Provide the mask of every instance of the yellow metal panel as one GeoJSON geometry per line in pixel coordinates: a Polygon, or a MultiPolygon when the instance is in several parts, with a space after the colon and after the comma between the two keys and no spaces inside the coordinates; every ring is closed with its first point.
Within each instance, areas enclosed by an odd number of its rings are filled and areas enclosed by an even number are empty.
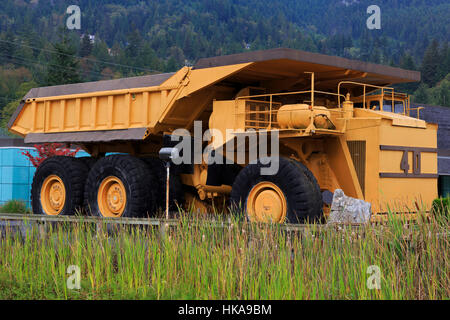
{"type": "Polygon", "coordinates": [[[371,117],[387,119],[391,119],[393,125],[398,126],[412,127],[421,128],[426,128],[426,123],[425,121],[399,114],[389,112],[377,111],[368,109],[356,108],[354,109],[355,117],[371,117]]]}
{"type": "Polygon", "coordinates": [[[31,131],[37,130],[36,129],[36,120],[37,104],[36,102],[32,102],[32,112],[31,116],[32,118],[28,120],[31,122],[31,131]]]}
{"type": "Polygon", "coordinates": [[[37,104],[36,119],[36,132],[43,132],[44,130],[45,109],[45,102],[41,102],[37,104]]]}
{"type": "Polygon", "coordinates": [[[76,100],[75,98],[75,120],[76,118],[75,125],[75,129],[78,130],[80,129],[80,125],[81,111],[81,98],[77,98],[76,100]]]}
{"type": "Polygon", "coordinates": [[[60,101],[50,101],[48,104],[48,124],[47,131],[50,132],[55,132],[59,130],[60,126],[59,124],[61,111],[61,105],[60,101]]]}
{"type": "Polygon", "coordinates": [[[367,119],[353,118],[349,120],[348,119],[347,130],[345,137],[348,141],[366,141],[366,154],[365,173],[366,173],[364,181],[364,200],[369,202],[373,205],[372,209],[377,210],[374,205],[378,203],[378,192],[379,188],[378,184],[379,180],[379,126],[382,119],[370,118],[367,119]]]}
{"type": "Polygon", "coordinates": [[[348,146],[353,162],[363,194],[364,196],[365,192],[366,167],[367,160],[366,162],[366,140],[355,140],[353,141],[347,141],[348,146]]]}
{"type": "Polygon", "coordinates": [[[329,161],[329,164],[333,171],[341,187],[347,195],[360,199],[364,199],[361,187],[360,187],[356,171],[354,167],[346,141],[344,137],[338,137],[336,138],[327,140],[325,145],[327,157],[329,161]]]}
{"type": "MultiPolygon", "coordinates": [[[[410,208],[416,206],[416,200],[420,196],[422,201],[429,206],[434,198],[437,197],[437,182],[435,178],[425,177],[416,178],[412,177],[403,177],[391,178],[381,177],[380,173],[404,174],[401,165],[404,152],[392,150],[380,150],[380,145],[396,147],[410,147],[415,148],[419,147],[434,150],[437,146],[437,139],[436,126],[427,124],[426,129],[422,128],[405,126],[394,126],[391,119],[387,119],[382,115],[375,113],[371,114],[355,109],[355,115],[366,116],[370,115],[374,118],[354,118],[349,121],[345,136],[347,140],[366,140],[367,145],[366,164],[365,200],[372,203],[372,209],[374,213],[384,212],[395,205],[399,210],[401,205],[410,208]]],[[[420,152],[420,173],[425,174],[437,174],[437,154],[432,152],[420,152]]],[[[414,170],[413,152],[408,152],[407,156],[409,167],[408,174],[413,176],[414,170]]]]}
{"type": "Polygon", "coordinates": [[[91,105],[90,120],[90,129],[95,129],[97,125],[97,119],[98,98],[96,97],[92,97],[91,105]]]}
{"type": "Polygon", "coordinates": [[[395,212],[415,212],[419,210],[430,210],[433,200],[437,198],[437,184],[436,179],[408,178],[410,179],[392,178],[382,178],[379,183],[380,187],[380,197],[378,205],[379,209],[378,212],[387,212],[388,208],[395,212]]]}
{"type": "Polygon", "coordinates": [[[31,128],[36,131],[36,124],[35,120],[36,120],[37,107],[36,103],[34,103],[31,108],[27,108],[27,109],[22,111],[21,113],[21,117],[22,121],[20,123],[16,123],[16,125],[12,128],[12,132],[17,133],[23,135],[27,134],[30,130],[31,128]]]}
{"type": "Polygon", "coordinates": [[[59,127],[59,131],[64,131],[65,114],[66,110],[66,102],[65,100],[61,100],[60,103],[60,112],[59,127]]]}
{"type": "Polygon", "coordinates": [[[224,101],[213,101],[213,111],[210,117],[209,124],[209,128],[218,130],[222,133],[222,137],[226,140],[224,141],[214,141],[214,146],[216,149],[233,137],[231,136],[227,136],[227,129],[231,130],[239,128],[243,128],[244,122],[242,122],[240,127],[237,126],[236,115],[234,112],[230,112],[230,110],[233,110],[235,106],[235,100],[228,100],[224,101]]]}
{"type": "Polygon", "coordinates": [[[91,110],[92,98],[82,98],[80,102],[80,130],[91,130],[91,115],[92,111],[91,110]]]}
{"type": "MultiPolygon", "coordinates": [[[[130,120],[131,102],[131,94],[126,94],[124,97],[124,102],[122,108],[123,108],[123,120],[124,118],[123,124],[125,128],[129,127],[130,125],[130,120]]],[[[122,111],[122,110],[119,109],[118,111],[122,111]]]]}
{"type": "Polygon", "coordinates": [[[132,127],[143,127],[147,125],[146,117],[146,110],[148,110],[148,105],[146,104],[144,105],[143,93],[138,93],[140,94],[134,94],[130,95],[130,111],[129,126],[132,127]]]}
{"type": "Polygon", "coordinates": [[[107,113],[108,119],[107,124],[107,128],[112,128],[113,124],[113,116],[114,104],[115,96],[112,95],[108,97],[107,113]]]}
{"type": "Polygon", "coordinates": [[[188,76],[189,82],[187,86],[182,90],[182,92],[178,98],[181,99],[181,98],[206,87],[212,85],[226,77],[228,77],[241,70],[251,65],[253,63],[245,63],[241,64],[232,65],[217,67],[191,70],[188,76]]]}
{"type": "Polygon", "coordinates": [[[396,145],[414,147],[422,147],[437,148],[437,129],[435,126],[428,124],[426,129],[414,128],[391,126],[390,121],[386,120],[382,122],[382,126],[380,129],[380,145],[396,145]]]}
{"type": "MultiPolygon", "coordinates": [[[[385,150],[380,152],[380,172],[391,173],[404,173],[404,170],[401,169],[401,163],[404,155],[404,151],[393,151],[385,150]]],[[[422,152],[420,155],[421,170],[420,170],[422,174],[437,174],[437,153],[432,153],[422,152]]],[[[407,170],[407,174],[413,174],[413,156],[414,156],[413,152],[408,152],[407,155],[409,170],[407,170]]],[[[418,157],[418,155],[415,156],[418,157]]]]}
{"type": "Polygon", "coordinates": [[[407,151],[406,164],[409,168],[407,171],[405,164],[401,165],[405,152],[401,150],[381,150],[379,154],[380,160],[380,173],[392,173],[398,176],[394,178],[380,177],[379,206],[381,212],[385,212],[389,206],[391,208],[395,205],[398,209],[402,206],[411,211],[422,209],[429,210],[432,202],[438,196],[437,191],[437,127],[432,125],[427,125],[427,129],[391,126],[387,122],[383,121],[380,127],[380,145],[385,145],[395,147],[404,147],[419,148],[415,154],[413,151],[407,151]],[[414,164],[420,164],[417,172],[414,172],[414,164]],[[408,177],[401,177],[406,173],[408,177]],[[420,151],[425,149],[425,153],[420,151]]]}
{"type": "Polygon", "coordinates": [[[96,123],[95,125],[97,129],[106,129],[108,126],[109,112],[108,114],[109,109],[108,108],[110,98],[112,101],[112,97],[97,97],[98,104],[96,110],[96,123]]]}
{"type": "Polygon", "coordinates": [[[123,95],[116,95],[118,96],[114,96],[114,100],[112,114],[112,128],[115,129],[121,129],[125,127],[124,124],[125,114],[124,110],[125,102],[125,96],[123,95]]]}
{"type": "Polygon", "coordinates": [[[438,166],[437,155],[436,153],[422,153],[421,156],[421,160],[422,164],[421,165],[421,169],[422,173],[427,174],[437,174],[438,170],[438,166]]]}
{"type": "Polygon", "coordinates": [[[50,109],[49,110],[50,101],[45,101],[44,104],[44,132],[47,132],[49,129],[49,125],[50,109]]]}
{"type": "MultiPolygon", "coordinates": [[[[156,126],[158,122],[164,123],[169,111],[180,114],[174,104],[178,100],[199,90],[211,85],[251,64],[247,63],[229,66],[195,70],[185,67],[180,70],[160,86],[88,93],[37,98],[27,100],[11,129],[16,132],[24,135],[30,132],[65,132],[112,129],[124,129],[136,127],[156,126]]],[[[174,117],[173,115],[166,120],[183,127],[190,117],[174,117]]],[[[204,108],[205,104],[201,103],[196,108],[204,108]]]]}
{"type": "MultiPolygon", "coordinates": [[[[403,152],[397,151],[384,151],[380,152],[380,165],[379,172],[395,173],[399,173],[401,172],[401,168],[400,168],[403,155],[403,152]]],[[[411,162],[412,156],[412,154],[409,154],[409,163],[413,163],[411,162]]],[[[412,173],[412,167],[411,165],[409,172],[412,173]]]]}
{"type": "Polygon", "coordinates": [[[148,124],[149,126],[153,126],[155,124],[159,114],[161,105],[162,105],[163,96],[162,92],[161,92],[157,94],[155,93],[150,93],[149,98],[149,111],[148,109],[149,117],[148,124]]]}
{"type": "Polygon", "coordinates": [[[142,108],[142,120],[145,126],[147,126],[149,121],[149,116],[150,112],[149,111],[150,107],[149,92],[144,92],[141,97],[142,101],[141,100],[142,108]]]}
{"type": "Polygon", "coordinates": [[[176,88],[178,85],[179,87],[180,82],[183,81],[186,76],[191,70],[191,68],[185,66],[174,74],[173,76],[168,79],[159,86],[169,88],[176,88]]]}
{"type": "Polygon", "coordinates": [[[75,124],[76,120],[75,116],[76,112],[76,106],[75,108],[76,102],[76,100],[74,99],[68,99],[70,100],[66,100],[66,114],[69,116],[65,117],[65,126],[64,124],[65,131],[75,130],[75,124]]]}

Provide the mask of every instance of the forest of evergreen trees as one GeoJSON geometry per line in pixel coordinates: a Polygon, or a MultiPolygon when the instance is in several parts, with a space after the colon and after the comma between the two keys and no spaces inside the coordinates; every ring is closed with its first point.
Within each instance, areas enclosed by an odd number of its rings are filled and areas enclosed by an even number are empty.
{"type": "Polygon", "coordinates": [[[176,70],[183,65],[193,65],[199,58],[268,48],[285,47],[339,56],[422,71],[422,83],[403,84],[398,88],[413,95],[416,102],[450,106],[450,3],[446,0],[377,0],[382,12],[382,30],[368,30],[366,26],[367,8],[374,1],[358,0],[196,0],[192,1],[174,0],[147,1],[103,0],[2,0],[0,6],[0,126],[4,127],[11,113],[16,107],[19,99],[32,87],[108,79],[176,70]],[[81,30],[66,30],[66,8],[74,3],[81,8],[81,30]]]}

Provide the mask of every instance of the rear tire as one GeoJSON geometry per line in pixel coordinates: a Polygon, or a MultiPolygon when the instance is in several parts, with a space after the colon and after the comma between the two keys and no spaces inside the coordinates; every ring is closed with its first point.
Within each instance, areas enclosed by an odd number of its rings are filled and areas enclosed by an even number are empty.
{"type": "MultiPolygon", "coordinates": [[[[149,167],[157,181],[157,186],[155,186],[156,200],[157,198],[156,204],[158,208],[165,210],[166,204],[166,181],[167,175],[164,161],[160,159],[156,158],[143,158],[143,159],[149,167]]],[[[184,202],[184,197],[183,186],[179,175],[177,172],[177,167],[172,164],[170,170],[169,193],[169,211],[178,211],[178,206],[182,206],[184,202]]]]}
{"type": "Polygon", "coordinates": [[[245,210],[249,219],[254,221],[257,216],[265,216],[256,212],[249,212],[249,210],[258,210],[253,208],[267,208],[268,212],[272,210],[285,212],[282,214],[275,214],[275,218],[282,217],[279,221],[271,221],[281,223],[285,222],[292,223],[302,223],[318,221],[320,219],[322,211],[317,204],[317,189],[306,175],[300,166],[291,160],[286,158],[279,158],[279,171],[274,175],[270,175],[264,176],[260,174],[260,169],[266,166],[260,162],[246,166],[239,174],[236,178],[233,184],[230,198],[232,210],[245,210]],[[281,202],[273,204],[277,199],[281,202]],[[256,203],[255,207],[252,203],[256,203]]]}
{"type": "Polygon", "coordinates": [[[88,157],[89,156],[85,157],[80,157],[76,159],[78,159],[84,163],[88,168],[89,170],[94,166],[97,161],[97,159],[93,157],[88,157]]]}
{"type": "Polygon", "coordinates": [[[121,217],[141,217],[154,215],[155,207],[155,202],[156,196],[154,190],[156,182],[151,172],[143,161],[135,157],[128,155],[111,155],[98,160],[89,173],[85,190],[85,210],[96,216],[116,218],[121,217]]]}
{"type": "Polygon", "coordinates": [[[82,209],[84,188],[88,172],[87,166],[80,160],[72,157],[60,156],[54,156],[43,161],[36,171],[32,181],[31,196],[32,210],[34,214],[39,214],[55,216],[60,215],[72,215],[82,209]]]}

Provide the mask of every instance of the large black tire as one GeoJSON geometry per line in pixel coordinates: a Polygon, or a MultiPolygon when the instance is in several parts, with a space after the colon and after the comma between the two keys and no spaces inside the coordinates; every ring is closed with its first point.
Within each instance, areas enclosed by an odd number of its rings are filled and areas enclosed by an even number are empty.
{"type": "Polygon", "coordinates": [[[100,210],[97,198],[100,186],[104,179],[112,176],[118,178],[122,183],[126,191],[126,201],[125,208],[119,217],[141,217],[152,216],[155,211],[155,203],[156,195],[154,191],[156,183],[152,173],[143,161],[135,157],[128,155],[112,155],[103,158],[97,161],[90,171],[87,179],[85,191],[85,201],[84,203],[86,211],[92,215],[104,217],[100,210]]]}
{"type": "Polygon", "coordinates": [[[76,159],[78,159],[84,163],[89,169],[89,170],[94,166],[98,159],[93,157],[87,156],[85,157],[80,157],[76,159]]]}
{"type": "Polygon", "coordinates": [[[88,173],[88,168],[83,162],[76,158],[63,156],[54,156],[43,161],[41,165],[37,169],[34,175],[32,184],[31,195],[32,210],[34,214],[40,214],[49,215],[49,213],[44,211],[41,201],[41,191],[43,183],[49,176],[54,175],[60,178],[64,184],[65,192],[65,201],[64,206],[58,215],[72,215],[82,209],[85,183],[88,173]]]}
{"type": "MultiPolygon", "coordinates": [[[[166,202],[166,180],[167,176],[165,164],[161,159],[157,158],[152,158],[148,157],[143,159],[149,167],[157,181],[157,186],[154,186],[156,194],[156,204],[158,208],[165,210],[166,202]]],[[[170,171],[169,190],[169,211],[178,211],[178,206],[182,206],[184,202],[184,195],[183,186],[177,169],[178,169],[175,165],[171,165],[170,171]]]]}
{"type": "Polygon", "coordinates": [[[261,182],[271,182],[280,188],[285,197],[287,204],[286,223],[298,223],[315,222],[320,220],[323,211],[318,209],[317,200],[317,190],[313,185],[300,166],[291,160],[286,158],[279,158],[279,171],[274,175],[261,175],[261,168],[266,167],[261,162],[247,165],[238,175],[233,183],[231,195],[230,194],[231,207],[233,211],[245,209],[247,205],[247,200],[250,192],[254,186],[261,182]]]}
{"type": "Polygon", "coordinates": [[[315,177],[313,173],[302,163],[298,161],[291,159],[291,161],[299,167],[308,179],[314,191],[313,194],[315,201],[314,200],[315,207],[314,211],[319,212],[320,219],[323,223],[323,202],[321,190],[316,178],[315,177]]]}

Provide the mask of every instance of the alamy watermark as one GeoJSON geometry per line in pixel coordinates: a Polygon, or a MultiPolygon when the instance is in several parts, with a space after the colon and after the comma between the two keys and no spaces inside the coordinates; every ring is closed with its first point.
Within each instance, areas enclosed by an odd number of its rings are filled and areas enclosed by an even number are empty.
{"type": "Polygon", "coordinates": [[[77,290],[81,289],[81,276],[80,267],[76,265],[70,265],[67,269],[66,273],[70,275],[69,276],[66,283],[69,290],[77,290]]]}
{"type": "Polygon", "coordinates": [[[70,15],[67,19],[66,21],[66,25],[69,30],[75,30],[73,29],[80,30],[81,28],[81,10],[79,6],[75,5],[71,5],[67,8],[66,13],[70,15]]]}
{"type": "Polygon", "coordinates": [[[376,5],[372,5],[367,8],[367,14],[371,14],[371,15],[367,20],[366,24],[368,29],[371,30],[376,30],[374,29],[380,30],[381,28],[381,10],[379,6],[376,5]]]}
{"type": "Polygon", "coordinates": [[[375,290],[373,289],[380,290],[381,288],[381,271],[380,267],[375,265],[372,265],[368,267],[366,272],[369,276],[366,283],[368,289],[371,290],[375,290]]]}
{"type": "Polygon", "coordinates": [[[231,129],[226,129],[225,138],[221,130],[213,129],[208,129],[203,133],[201,121],[194,121],[194,135],[193,140],[189,131],[185,129],[177,129],[172,132],[171,141],[179,142],[175,147],[178,151],[178,156],[172,159],[173,163],[177,165],[184,164],[200,164],[205,163],[209,165],[214,164],[254,164],[258,162],[262,164],[261,169],[261,175],[274,175],[278,172],[279,166],[279,133],[275,130],[270,132],[270,156],[269,153],[269,131],[257,131],[253,129],[249,129],[245,131],[235,131],[231,129]],[[203,142],[210,142],[203,151],[202,149],[203,142]],[[248,144],[248,150],[245,148],[248,144]]]}

